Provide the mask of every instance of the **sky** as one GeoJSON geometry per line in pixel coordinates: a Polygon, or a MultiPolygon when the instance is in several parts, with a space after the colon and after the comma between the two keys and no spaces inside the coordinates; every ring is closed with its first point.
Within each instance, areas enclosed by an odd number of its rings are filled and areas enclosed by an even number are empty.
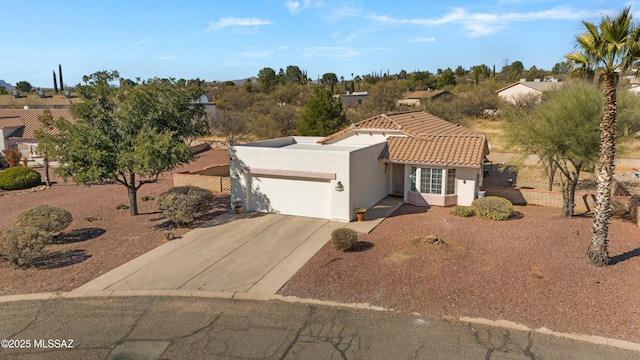
{"type": "Polygon", "coordinates": [[[220,81],[244,79],[257,75],[262,68],[269,67],[277,71],[295,64],[314,80],[329,72],[349,80],[351,76],[383,72],[398,73],[402,70],[435,72],[439,69],[462,67],[466,69],[483,64],[500,70],[505,63],[521,60],[526,70],[533,66],[548,70],[574,50],[574,37],[584,31],[582,20],[598,23],[604,15],[616,13],[628,5],[635,16],[636,3],[611,0],[520,0],[462,1],[402,0],[390,1],[310,0],[200,1],[92,0],[74,1],[0,0],[0,78],[13,85],[19,81],[28,81],[35,87],[53,88],[52,73],[61,63],[65,85],[81,83],[82,76],[103,70],[117,70],[123,78],[198,78],[208,81],[220,81]]]}

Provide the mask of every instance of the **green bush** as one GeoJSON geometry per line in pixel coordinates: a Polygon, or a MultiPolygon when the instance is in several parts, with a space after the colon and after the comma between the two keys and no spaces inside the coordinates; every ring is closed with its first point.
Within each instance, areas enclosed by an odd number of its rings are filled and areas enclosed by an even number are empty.
{"type": "Polygon", "coordinates": [[[51,236],[35,227],[13,227],[8,229],[0,230],[0,254],[5,260],[14,265],[22,268],[26,268],[32,266],[45,253],[44,248],[49,241],[51,236]]]}
{"type": "Polygon", "coordinates": [[[477,198],[472,204],[472,208],[476,214],[482,217],[494,220],[505,220],[510,218],[513,213],[513,204],[507,199],[495,196],[487,196],[489,197],[477,198]]]}
{"type": "Polygon", "coordinates": [[[450,213],[457,216],[464,217],[470,217],[475,215],[473,208],[465,206],[455,206],[451,209],[450,213]]]}
{"type": "Polygon", "coordinates": [[[337,250],[345,252],[350,251],[354,249],[357,243],[357,233],[355,230],[347,228],[339,228],[332,231],[331,236],[331,241],[334,246],[337,250]]]}
{"type": "Polygon", "coordinates": [[[28,167],[16,166],[17,167],[12,167],[0,172],[0,189],[5,190],[14,190],[31,188],[41,184],[41,177],[40,173],[33,169],[28,167]]]}
{"type": "Polygon", "coordinates": [[[208,206],[212,203],[214,196],[212,192],[202,188],[190,186],[180,186],[168,190],[160,194],[156,199],[155,203],[157,208],[167,217],[175,222],[179,226],[185,226],[191,223],[206,210],[208,206]]]}
{"type": "Polygon", "coordinates": [[[67,210],[63,208],[46,204],[42,204],[31,208],[19,214],[14,224],[15,227],[20,227],[31,226],[45,232],[53,234],[61,231],[68,227],[73,220],[71,213],[67,210]]]}

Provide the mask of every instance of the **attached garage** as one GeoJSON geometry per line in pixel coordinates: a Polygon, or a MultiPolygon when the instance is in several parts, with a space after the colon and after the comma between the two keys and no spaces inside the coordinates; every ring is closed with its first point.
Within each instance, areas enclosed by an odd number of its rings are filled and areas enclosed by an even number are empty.
{"type": "Polygon", "coordinates": [[[269,212],[309,217],[324,218],[331,218],[331,196],[332,182],[336,177],[335,173],[271,169],[245,168],[247,181],[246,194],[246,201],[249,211],[269,212]]]}

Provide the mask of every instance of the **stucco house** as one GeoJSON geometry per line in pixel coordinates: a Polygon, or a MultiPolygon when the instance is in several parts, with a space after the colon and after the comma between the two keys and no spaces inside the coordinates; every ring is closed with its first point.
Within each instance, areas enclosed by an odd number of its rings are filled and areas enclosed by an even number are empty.
{"type": "MultiPolygon", "coordinates": [[[[18,148],[22,154],[22,157],[28,160],[30,164],[41,165],[43,158],[37,155],[35,149],[37,148],[38,142],[34,134],[35,130],[39,128],[40,124],[38,118],[42,113],[43,109],[0,109],[0,157],[2,150],[12,148],[18,148]]],[[[62,117],[72,122],[72,117],[69,109],[50,109],[54,119],[62,117]]]]}
{"type": "Polygon", "coordinates": [[[486,137],[467,128],[449,122],[422,111],[410,111],[373,117],[354,124],[343,130],[327,137],[287,137],[233,146],[230,151],[231,200],[242,200],[244,209],[249,211],[268,212],[349,221],[355,218],[354,208],[361,207],[369,208],[388,195],[402,197],[408,204],[441,206],[470,205],[482,183],[483,158],[489,152],[486,137]]]}
{"type": "Polygon", "coordinates": [[[402,94],[402,98],[397,101],[399,105],[414,106],[418,106],[422,104],[426,101],[434,100],[441,97],[448,95],[452,95],[452,93],[447,90],[428,90],[424,91],[410,91],[402,94]]]}
{"type": "Polygon", "coordinates": [[[515,103],[519,99],[530,96],[535,96],[539,103],[542,99],[542,94],[546,92],[558,90],[564,86],[565,82],[559,82],[554,79],[549,81],[541,81],[537,80],[532,82],[530,81],[522,80],[519,82],[513,83],[503,88],[496,91],[497,95],[508,102],[515,103]]]}

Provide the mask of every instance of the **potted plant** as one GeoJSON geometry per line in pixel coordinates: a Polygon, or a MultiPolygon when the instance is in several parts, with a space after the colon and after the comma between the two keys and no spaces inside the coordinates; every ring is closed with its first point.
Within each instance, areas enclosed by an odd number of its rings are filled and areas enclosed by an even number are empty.
{"type": "Polygon", "coordinates": [[[362,207],[359,207],[355,209],[356,215],[358,221],[361,222],[365,220],[365,216],[367,211],[367,209],[362,207]]]}
{"type": "Polygon", "coordinates": [[[239,199],[237,199],[233,201],[233,203],[236,214],[238,214],[242,213],[243,210],[242,205],[242,201],[239,199]]]}

